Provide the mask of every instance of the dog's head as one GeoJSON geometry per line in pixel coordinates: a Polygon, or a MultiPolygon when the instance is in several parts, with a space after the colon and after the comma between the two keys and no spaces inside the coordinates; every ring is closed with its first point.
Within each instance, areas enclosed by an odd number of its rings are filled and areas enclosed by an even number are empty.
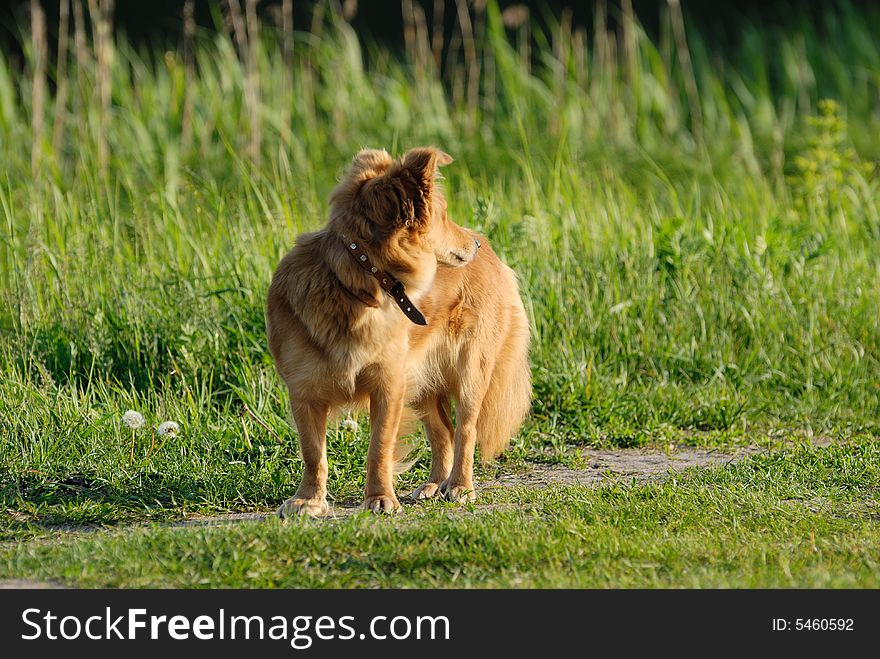
{"type": "Polygon", "coordinates": [[[448,218],[446,201],[437,180],[439,167],[451,163],[453,159],[441,150],[431,147],[410,149],[401,159],[393,160],[385,150],[363,150],[358,153],[344,178],[331,197],[331,223],[337,231],[345,235],[354,234],[367,243],[377,258],[400,267],[408,264],[416,268],[429,257],[433,257],[435,263],[458,267],[468,264],[476,255],[479,244],[471,235],[448,218]]]}

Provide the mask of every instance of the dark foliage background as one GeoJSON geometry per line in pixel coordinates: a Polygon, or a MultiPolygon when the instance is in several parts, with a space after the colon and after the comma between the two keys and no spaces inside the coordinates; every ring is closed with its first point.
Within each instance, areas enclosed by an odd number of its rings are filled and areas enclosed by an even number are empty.
{"type": "MultiPolygon", "coordinates": [[[[721,47],[736,45],[740,26],[747,22],[783,26],[795,23],[807,17],[818,22],[821,10],[845,4],[858,8],[879,4],[874,0],[794,0],[782,1],[740,0],[736,2],[714,2],[702,0],[681,0],[687,21],[721,47]]],[[[295,30],[309,31],[316,7],[327,3],[344,11],[359,35],[372,37],[392,48],[403,47],[403,22],[400,2],[395,0],[298,0],[294,2],[295,30]]],[[[181,0],[116,0],[113,17],[117,38],[124,34],[131,41],[158,44],[174,43],[182,37],[181,0]]],[[[534,0],[522,2],[501,0],[501,9],[516,5],[528,6],[533,21],[570,12],[573,24],[592,29],[597,7],[604,7],[609,26],[617,25],[625,2],[621,0],[534,0]]],[[[0,3],[0,46],[8,53],[17,50],[22,25],[27,25],[28,0],[7,0],[0,3]]],[[[632,0],[633,11],[650,36],[656,36],[659,29],[661,12],[668,6],[667,0],[632,0]]],[[[223,1],[215,0],[195,0],[195,20],[201,29],[217,29],[222,26],[223,1]]],[[[47,0],[42,3],[47,15],[49,35],[57,34],[58,2],[47,0]]],[[[455,11],[456,0],[439,0],[445,5],[444,20],[446,35],[450,35],[456,20],[455,11]]],[[[279,12],[281,0],[262,0],[258,10],[269,18],[279,12]]],[[[424,8],[429,28],[433,31],[434,5],[438,0],[413,0],[424,8]]],[[[467,0],[470,6],[482,4],[482,0],[467,0]]]]}

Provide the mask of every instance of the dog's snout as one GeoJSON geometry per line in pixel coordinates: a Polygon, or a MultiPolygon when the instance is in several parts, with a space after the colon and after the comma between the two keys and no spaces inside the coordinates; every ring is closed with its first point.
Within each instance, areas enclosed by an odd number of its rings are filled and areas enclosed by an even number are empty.
{"type": "Polygon", "coordinates": [[[481,246],[481,243],[479,239],[475,238],[474,237],[474,241],[478,250],[481,246]]]}

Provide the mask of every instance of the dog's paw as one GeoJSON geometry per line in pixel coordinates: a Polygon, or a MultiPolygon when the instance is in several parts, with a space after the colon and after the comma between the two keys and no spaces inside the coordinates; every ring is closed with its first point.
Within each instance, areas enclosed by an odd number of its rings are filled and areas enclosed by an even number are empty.
{"type": "Polygon", "coordinates": [[[442,495],[440,487],[437,483],[431,482],[427,482],[413,491],[409,498],[414,501],[418,500],[436,498],[442,495]]]}
{"type": "Polygon", "coordinates": [[[402,508],[396,497],[393,495],[379,495],[366,497],[364,504],[364,508],[375,513],[380,514],[384,513],[391,514],[398,512],[402,508]]]}
{"type": "Polygon", "coordinates": [[[282,519],[300,516],[310,516],[319,517],[328,515],[331,510],[325,498],[303,498],[291,497],[277,510],[276,515],[282,519]]]}
{"type": "Polygon", "coordinates": [[[451,483],[445,480],[440,487],[443,497],[448,501],[464,504],[476,501],[476,491],[472,485],[464,485],[451,483]]]}

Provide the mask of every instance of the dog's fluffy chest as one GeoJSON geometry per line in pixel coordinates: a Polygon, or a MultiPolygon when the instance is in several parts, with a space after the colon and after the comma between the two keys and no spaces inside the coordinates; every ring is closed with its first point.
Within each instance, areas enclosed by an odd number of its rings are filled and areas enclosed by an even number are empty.
{"type": "Polygon", "coordinates": [[[411,400],[418,399],[423,391],[436,387],[448,372],[453,355],[457,352],[454,339],[438,328],[430,332],[426,339],[414,343],[410,339],[410,321],[389,301],[388,306],[373,311],[368,321],[353,329],[348,341],[327,353],[336,384],[352,402],[368,392],[373,374],[377,371],[392,371],[402,368],[406,381],[406,399],[411,400]]]}

